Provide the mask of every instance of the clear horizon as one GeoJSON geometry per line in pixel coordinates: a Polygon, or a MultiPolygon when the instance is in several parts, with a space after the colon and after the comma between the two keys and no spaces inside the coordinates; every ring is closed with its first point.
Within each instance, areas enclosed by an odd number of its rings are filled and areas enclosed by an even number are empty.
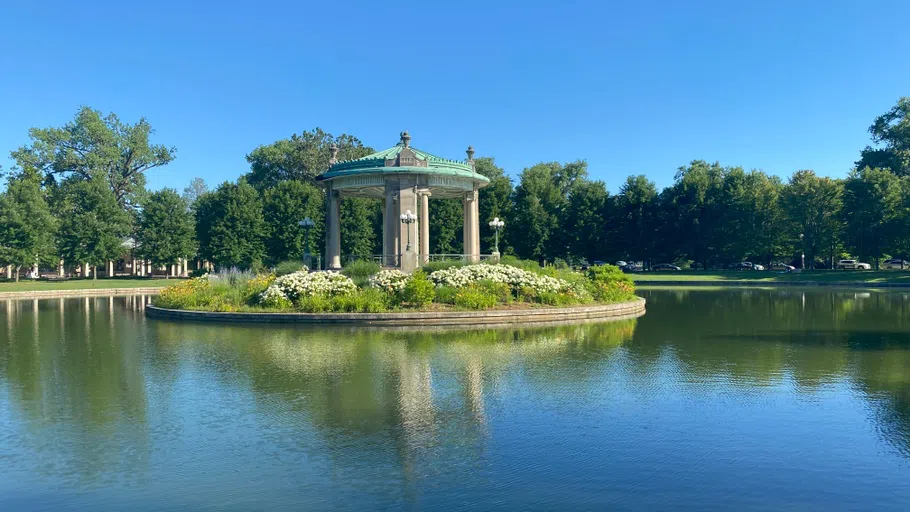
{"type": "Polygon", "coordinates": [[[883,28],[881,20],[906,18],[910,4],[881,1],[869,6],[845,2],[767,2],[755,7],[704,1],[692,6],[658,1],[643,5],[593,5],[583,2],[460,3],[443,6],[404,2],[299,5],[287,2],[259,2],[253,7],[244,4],[157,2],[153,8],[95,1],[89,10],[54,1],[36,9],[28,2],[13,2],[0,8],[6,27],[0,34],[0,64],[8,75],[0,84],[4,115],[0,124],[0,166],[10,168],[9,152],[29,142],[28,128],[65,125],[83,104],[133,123],[144,115],[156,130],[152,141],[177,147],[177,160],[148,174],[150,188],[184,188],[195,175],[204,178],[210,187],[248,171],[245,155],[257,147],[318,126],[334,134],[349,133],[377,150],[396,144],[400,130],[410,130],[414,146],[448,158],[462,159],[469,143],[480,156],[492,156],[513,177],[536,162],[588,160],[591,178],[604,180],[614,194],[627,175],[645,174],[661,188],[671,185],[676,168],[696,159],[758,169],[786,178],[796,169],[812,169],[822,175],[844,177],[870,140],[867,130],[872,121],[910,93],[910,68],[899,63],[910,44],[910,32],[883,28]]]}

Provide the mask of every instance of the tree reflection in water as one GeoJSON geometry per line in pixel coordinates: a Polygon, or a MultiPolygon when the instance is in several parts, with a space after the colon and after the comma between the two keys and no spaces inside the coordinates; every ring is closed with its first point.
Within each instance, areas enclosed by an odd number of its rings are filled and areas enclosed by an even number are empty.
{"type": "MultiPolygon", "coordinates": [[[[559,416],[629,398],[647,404],[657,396],[678,393],[706,397],[792,388],[795,397],[812,397],[840,387],[853,390],[870,406],[881,437],[905,456],[910,455],[910,347],[908,294],[750,289],[727,291],[644,291],[649,313],[637,320],[541,328],[452,331],[395,331],[267,325],[222,325],[147,320],[144,316],[145,297],[0,301],[0,437],[7,440],[0,469],[55,477],[66,483],[142,482],[149,496],[170,482],[160,474],[170,464],[183,464],[188,474],[214,453],[231,453],[231,461],[280,478],[293,469],[302,481],[327,472],[337,482],[354,474],[356,481],[399,480],[404,498],[416,500],[419,480],[477,473],[488,463],[490,440],[507,436],[514,403],[526,403],[559,416]]],[[[239,490],[252,483],[249,474],[218,475],[239,490]]]]}

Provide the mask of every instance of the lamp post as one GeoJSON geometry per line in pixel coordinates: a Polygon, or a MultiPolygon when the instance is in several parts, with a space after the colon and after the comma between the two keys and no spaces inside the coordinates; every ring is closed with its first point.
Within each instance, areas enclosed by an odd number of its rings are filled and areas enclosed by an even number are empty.
{"type": "Polygon", "coordinates": [[[409,226],[417,221],[417,216],[408,209],[405,213],[401,214],[400,217],[401,222],[406,224],[408,227],[407,231],[408,235],[407,241],[406,252],[411,252],[411,241],[410,230],[409,226]]]}
{"type": "Polygon", "coordinates": [[[495,235],[495,243],[494,253],[497,257],[499,254],[498,242],[500,230],[504,227],[504,222],[497,217],[493,217],[495,218],[489,222],[489,226],[494,229],[495,235]]]}
{"type": "Polygon", "coordinates": [[[303,254],[304,263],[307,267],[311,267],[311,256],[309,246],[309,235],[310,231],[315,225],[314,221],[308,217],[305,217],[304,219],[298,222],[298,225],[304,229],[304,256],[303,254]]]}
{"type": "Polygon", "coordinates": [[[804,240],[804,235],[802,232],[799,236],[801,243],[801,270],[805,270],[805,248],[803,240],[804,240]]]}

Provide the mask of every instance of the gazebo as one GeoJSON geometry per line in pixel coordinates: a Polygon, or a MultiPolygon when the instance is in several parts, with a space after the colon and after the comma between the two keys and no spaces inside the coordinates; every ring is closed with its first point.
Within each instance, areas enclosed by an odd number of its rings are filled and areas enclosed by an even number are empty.
{"type": "Polygon", "coordinates": [[[469,261],[479,261],[480,252],[478,190],[489,183],[489,179],[475,172],[474,147],[467,148],[467,161],[458,161],[441,158],[410,146],[411,136],[405,131],[400,134],[400,142],[393,147],[355,160],[337,161],[337,146],[332,145],[329,169],[315,179],[326,189],[327,202],[326,223],[326,264],[329,269],[341,269],[339,201],[345,196],[383,198],[383,253],[378,257],[384,267],[397,267],[406,272],[411,272],[421,264],[430,260],[429,247],[429,217],[428,202],[430,198],[462,198],[464,221],[464,258],[469,261]]]}

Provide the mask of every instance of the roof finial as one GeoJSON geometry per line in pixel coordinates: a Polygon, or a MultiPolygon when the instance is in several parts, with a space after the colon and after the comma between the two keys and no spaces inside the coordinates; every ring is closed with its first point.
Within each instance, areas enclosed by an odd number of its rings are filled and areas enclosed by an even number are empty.
{"type": "Polygon", "coordinates": [[[401,132],[400,136],[401,138],[401,143],[404,147],[408,148],[410,143],[411,137],[406,129],[405,131],[401,132]]]}
{"type": "Polygon", "coordinates": [[[334,165],[337,161],[338,148],[335,142],[334,144],[334,141],[330,147],[331,155],[329,162],[330,165],[334,165]]]}
{"type": "Polygon", "coordinates": [[[470,163],[474,161],[475,150],[474,149],[472,145],[469,145],[469,146],[466,151],[467,157],[467,161],[470,163]]]}

